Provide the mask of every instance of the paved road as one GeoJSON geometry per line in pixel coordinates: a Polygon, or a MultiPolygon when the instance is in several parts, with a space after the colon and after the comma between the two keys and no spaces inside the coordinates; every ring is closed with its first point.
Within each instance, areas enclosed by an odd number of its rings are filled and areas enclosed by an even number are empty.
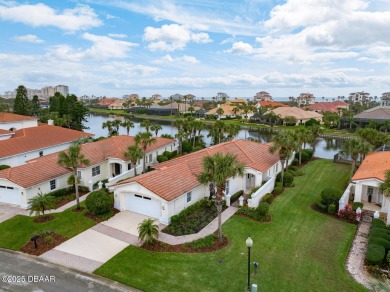
{"type": "Polygon", "coordinates": [[[44,292],[59,291],[79,292],[88,291],[138,291],[131,288],[109,280],[93,275],[78,273],[71,270],[47,263],[48,262],[21,254],[0,249],[0,292],[7,291],[17,292],[21,291],[25,292],[30,291],[46,291],[44,292]],[[3,282],[8,279],[10,282],[3,282]]]}

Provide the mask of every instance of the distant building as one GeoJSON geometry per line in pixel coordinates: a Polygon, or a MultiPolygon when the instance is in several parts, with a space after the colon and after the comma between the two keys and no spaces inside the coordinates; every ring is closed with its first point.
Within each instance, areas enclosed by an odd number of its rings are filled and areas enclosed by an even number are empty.
{"type": "Polygon", "coordinates": [[[55,92],[59,92],[61,94],[66,97],[67,96],[69,95],[69,87],[65,85],[59,85],[55,86],[55,92]]]}
{"type": "Polygon", "coordinates": [[[216,101],[221,101],[230,99],[229,98],[229,97],[226,93],[220,92],[218,92],[215,98],[216,101]]]}
{"type": "Polygon", "coordinates": [[[304,108],[306,109],[317,112],[321,113],[324,112],[329,112],[340,113],[341,109],[348,109],[349,107],[350,106],[346,103],[341,101],[336,101],[332,102],[320,102],[313,104],[310,105],[304,108]]]}
{"type": "Polygon", "coordinates": [[[256,93],[256,95],[254,96],[254,100],[257,101],[272,101],[272,97],[268,92],[263,91],[256,93]]]}
{"type": "Polygon", "coordinates": [[[154,102],[154,100],[161,100],[162,98],[163,97],[159,94],[155,94],[154,95],[153,94],[151,98],[154,102]]]}
{"type": "Polygon", "coordinates": [[[390,106],[390,92],[386,92],[382,94],[381,101],[381,105],[384,106],[390,106]]]}
{"type": "Polygon", "coordinates": [[[300,125],[305,124],[308,120],[313,119],[317,120],[318,122],[322,123],[322,115],[318,113],[311,111],[306,111],[301,108],[295,107],[279,107],[269,111],[264,115],[266,115],[271,112],[272,112],[278,116],[283,120],[287,117],[293,117],[297,119],[296,125],[300,125]]]}
{"type": "Polygon", "coordinates": [[[349,103],[352,104],[358,103],[360,104],[364,104],[368,102],[370,97],[370,94],[363,91],[361,92],[350,93],[349,98],[349,103]]]}
{"type": "Polygon", "coordinates": [[[315,103],[315,98],[313,94],[309,93],[301,93],[300,96],[297,97],[297,102],[299,106],[303,106],[310,105],[315,103]]]}

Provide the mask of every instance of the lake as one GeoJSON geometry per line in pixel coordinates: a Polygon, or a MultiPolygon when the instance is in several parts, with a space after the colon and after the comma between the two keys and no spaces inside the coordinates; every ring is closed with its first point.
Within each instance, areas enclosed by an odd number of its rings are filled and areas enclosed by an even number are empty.
{"type": "MultiPolygon", "coordinates": [[[[330,159],[333,159],[334,155],[340,151],[343,141],[342,139],[318,138],[316,148],[315,157],[330,159]]],[[[102,124],[107,121],[117,119],[123,120],[125,117],[117,116],[118,117],[99,115],[88,115],[86,124],[84,125],[89,128],[84,131],[94,134],[96,138],[102,136],[106,137],[108,134],[108,129],[102,129],[102,124]]],[[[263,143],[271,142],[272,134],[265,133],[255,130],[242,129],[235,138],[238,139],[246,139],[251,137],[263,143]]],[[[162,126],[162,130],[158,132],[160,137],[161,134],[168,134],[174,137],[177,132],[177,128],[173,127],[170,122],[164,122],[154,121],[162,126]]],[[[140,120],[132,119],[135,127],[130,129],[130,135],[134,136],[139,132],[145,131],[145,129],[140,126],[140,120]]],[[[208,147],[211,142],[211,138],[207,137],[208,133],[207,129],[201,132],[204,137],[204,141],[208,147]]],[[[119,131],[120,134],[126,135],[126,129],[121,127],[119,131]]],[[[307,149],[311,147],[311,145],[307,145],[307,149]]]]}

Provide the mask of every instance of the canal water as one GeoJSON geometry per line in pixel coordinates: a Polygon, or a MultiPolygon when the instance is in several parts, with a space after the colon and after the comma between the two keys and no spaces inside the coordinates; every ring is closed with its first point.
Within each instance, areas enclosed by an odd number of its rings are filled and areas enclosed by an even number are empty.
{"type": "MultiPolygon", "coordinates": [[[[334,155],[340,151],[343,141],[342,139],[318,138],[316,145],[315,157],[330,159],[333,159],[334,155]]],[[[108,130],[101,127],[103,123],[109,120],[119,119],[123,120],[125,118],[121,116],[113,117],[115,116],[94,115],[86,116],[88,121],[84,123],[87,128],[85,131],[93,134],[97,137],[104,136],[105,138],[108,134],[108,130]]],[[[263,143],[271,142],[272,138],[272,134],[262,132],[255,129],[254,130],[242,129],[235,138],[238,139],[246,139],[250,137],[255,139],[263,143]]],[[[177,132],[177,128],[173,127],[169,121],[165,122],[159,121],[152,121],[161,125],[163,129],[158,133],[159,137],[162,134],[168,134],[174,137],[177,132]]],[[[139,132],[146,131],[140,124],[141,120],[134,119],[134,128],[130,128],[130,135],[134,136],[139,132]]],[[[207,137],[208,133],[208,130],[203,130],[201,133],[207,146],[209,146],[211,142],[211,138],[207,137]]],[[[120,126],[119,133],[120,134],[126,135],[126,129],[120,126]]],[[[309,143],[306,148],[312,148],[309,143]]]]}

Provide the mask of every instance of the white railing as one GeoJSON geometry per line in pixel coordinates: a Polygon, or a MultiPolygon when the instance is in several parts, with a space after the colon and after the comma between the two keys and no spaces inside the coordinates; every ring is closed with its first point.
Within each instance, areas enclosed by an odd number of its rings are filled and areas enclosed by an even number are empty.
{"type": "Polygon", "coordinates": [[[252,194],[250,199],[246,200],[248,201],[248,207],[255,208],[257,208],[261,200],[267,193],[271,193],[273,191],[275,184],[276,176],[272,177],[260,188],[254,193],[252,194]]]}
{"type": "MultiPolygon", "coordinates": [[[[108,181],[107,186],[114,184],[119,181],[125,179],[135,176],[134,169],[135,168],[133,168],[118,175],[114,177],[109,178],[108,181]]],[[[137,171],[137,175],[142,173],[142,165],[138,165],[136,169],[137,171]]]]}
{"type": "Polygon", "coordinates": [[[355,186],[354,184],[350,183],[344,192],[342,196],[339,201],[339,210],[343,210],[348,203],[349,201],[349,197],[352,191],[353,192],[354,192],[355,186]]]}

